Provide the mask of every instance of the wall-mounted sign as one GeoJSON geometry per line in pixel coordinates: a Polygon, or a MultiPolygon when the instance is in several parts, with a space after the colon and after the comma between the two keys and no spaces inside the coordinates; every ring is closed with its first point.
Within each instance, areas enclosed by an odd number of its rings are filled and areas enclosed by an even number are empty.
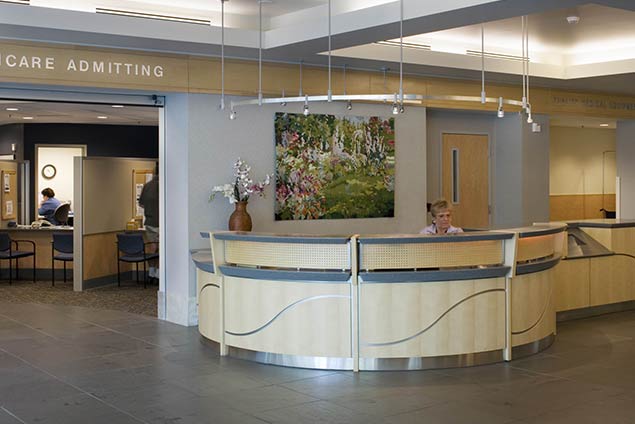
{"type": "Polygon", "coordinates": [[[40,80],[71,81],[82,84],[91,83],[98,86],[135,86],[140,88],[159,87],[178,89],[182,87],[187,87],[188,63],[187,59],[173,57],[124,53],[116,51],[102,50],[75,49],[56,47],[42,47],[7,44],[0,44],[0,79],[40,80]]]}
{"type": "Polygon", "coordinates": [[[567,109],[583,109],[602,110],[614,112],[616,111],[635,112],[635,102],[631,99],[622,99],[612,96],[569,93],[551,94],[551,104],[556,107],[567,109]]]}

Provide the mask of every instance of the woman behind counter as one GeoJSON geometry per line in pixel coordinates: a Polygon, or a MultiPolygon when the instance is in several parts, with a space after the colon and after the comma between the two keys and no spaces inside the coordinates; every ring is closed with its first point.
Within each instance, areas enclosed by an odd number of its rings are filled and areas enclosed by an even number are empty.
{"type": "Polygon", "coordinates": [[[430,211],[433,218],[432,224],[424,228],[420,233],[425,234],[432,234],[437,235],[459,233],[464,232],[461,228],[452,226],[451,223],[452,218],[451,215],[451,208],[448,202],[444,199],[437,199],[431,206],[430,211]]]}
{"type": "Polygon", "coordinates": [[[56,209],[60,206],[61,202],[53,196],[55,196],[54,191],[50,188],[46,188],[41,191],[42,199],[39,206],[38,213],[41,216],[52,224],[55,225],[59,225],[59,222],[55,219],[54,214],[56,209]]]}

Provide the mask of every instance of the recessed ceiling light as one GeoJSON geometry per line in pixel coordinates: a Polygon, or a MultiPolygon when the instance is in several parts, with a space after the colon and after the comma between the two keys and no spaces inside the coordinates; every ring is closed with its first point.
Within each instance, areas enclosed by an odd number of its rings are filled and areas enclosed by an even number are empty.
{"type": "Polygon", "coordinates": [[[9,111],[18,111],[19,109],[15,107],[7,107],[6,110],[9,111]]]}
{"type": "Polygon", "coordinates": [[[610,125],[607,123],[602,123],[601,122],[600,127],[607,127],[610,125]]]}
{"type": "Polygon", "coordinates": [[[110,107],[114,108],[124,108],[124,105],[116,104],[115,104],[110,107]]]}
{"type": "Polygon", "coordinates": [[[566,19],[569,24],[578,24],[580,20],[580,17],[576,15],[569,15],[571,16],[567,16],[566,19]]]}
{"type": "Polygon", "coordinates": [[[106,116],[101,115],[103,116],[97,116],[98,119],[108,119],[108,117],[106,116]]]}
{"type": "Polygon", "coordinates": [[[31,120],[34,118],[31,116],[24,116],[23,119],[26,120],[31,120]]]}

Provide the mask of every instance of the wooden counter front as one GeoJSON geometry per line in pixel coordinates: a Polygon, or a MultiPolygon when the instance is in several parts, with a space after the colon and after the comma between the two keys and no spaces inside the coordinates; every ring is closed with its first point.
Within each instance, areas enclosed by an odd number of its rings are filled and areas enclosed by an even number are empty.
{"type": "MultiPolygon", "coordinates": [[[[52,234],[58,232],[67,232],[72,233],[73,229],[69,227],[44,227],[39,229],[23,228],[10,228],[1,230],[8,232],[12,240],[27,240],[35,242],[36,262],[36,267],[39,278],[50,278],[50,274],[52,255],[51,251],[52,247],[52,234]]],[[[33,265],[33,257],[18,259],[21,271],[20,275],[21,279],[31,279],[31,269],[33,265]]],[[[31,251],[32,247],[29,243],[20,243],[19,249],[31,251]]],[[[72,278],[72,262],[67,264],[69,280],[72,278]]],[[[65,265],[60,261],[55,261],[55,269],[62,269],[65,265]]],[[[2,268],[8,268],[10,264],[6,260],[0,262],[2,268]]]]}

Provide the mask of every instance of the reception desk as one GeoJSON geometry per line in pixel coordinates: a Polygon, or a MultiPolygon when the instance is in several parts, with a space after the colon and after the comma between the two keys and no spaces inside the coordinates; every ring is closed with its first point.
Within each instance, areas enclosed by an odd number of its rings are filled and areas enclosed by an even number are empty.
{"type": "Polygon", "coordinates": [[[497,362],[537,352],[551,344],[555,334],[554,268],[562,258],[566,224],[547,224],[502,231],[475,232],[444,236],[397,235],[307,236],[221,232],[211,234],[211,251],[192,252],[197,267],[200,334],[207,340],[218,343],[221,354],[279,365],[326,369],[364,370],[415,369],[473,365],[497,362]]]}
{"type": "Polygon", "coordinates": [[[635,308],[635,244],[635,220],[596,219],[569,222],[568,249],[565,259],[555,268],[557,299],[556,309],[558,313],[558,319],[568,319],[635,308]]]}

